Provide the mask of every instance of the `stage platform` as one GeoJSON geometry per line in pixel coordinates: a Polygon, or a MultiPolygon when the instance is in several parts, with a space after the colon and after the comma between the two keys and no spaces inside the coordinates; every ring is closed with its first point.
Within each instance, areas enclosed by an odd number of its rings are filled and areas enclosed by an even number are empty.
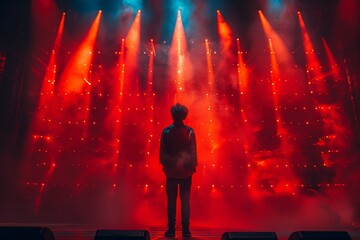
{"type": "Polygon", "coordinates": [[[216,239],[221,239],[222,234],[225,232],[259,232],[264,231],[271,232],[275,232],[279,240],[288,240],[290,234],[296,231],[302,231],[306,230],[317,231],[347,231],[353,240],[360,240],[360,228],[352,226],[348,227],[328,229],[297,229],[289,230],[253,229],[215,228],[210,229],[206,228],[194,227],[191,230],[193,236],[190,238],[182,238],[180,230],[176,231],[176,236],[173,238],[164,237],[165,227],[124,226],[106,225],[92,225],[88,224],[84,225],[80,224],[40,224],[2,223],[1,226],[25,226],[46,227],[50,228],[53,232],[56,240],[93,240],[95,236],[96,231],[101,229],[116,230],[148,230],[150,234],[150,239],[154,240],[177,239],[211,240],[216,239]]]}

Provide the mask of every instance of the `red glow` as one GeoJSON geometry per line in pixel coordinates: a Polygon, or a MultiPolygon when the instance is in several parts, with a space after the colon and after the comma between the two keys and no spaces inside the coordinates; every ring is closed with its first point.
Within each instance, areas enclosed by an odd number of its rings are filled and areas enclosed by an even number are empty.
{"type": "Polygon", "coordinates": [[[50,57],[42,83],[40,99],[38,104],[39,108],[37,109],[42,109],[42,111],[38,110],[37,116],[42,119],[45,115],[44,108],[47,104],[49,104],[53,98],[54,88],[54,86],[56,79],[57,70],[56,55],[59,51],[60,50],[60,46],[63,34],[64,26],[65,15],[63,13],[62,16],[59,26],[54,44],[53,49],[51,52],[50,57]]]}
{"type": "MultiPolygon", "coordinates": [[[[269,48],[270,52],[271,66],[272,71],[271,73],[274,80],[274,81],[278,81],[280,77],[279,69],[278,64],[276,58],[275,51],[273,47],[273,45],[271,39],[269,39],[269,48]]],[[[276,93],[275,82],[272,82],[273,90],[273,94],[276,95],[276,93]]]]}
{"type": "MultiPolygon", "coordinates": [[[[136,90],[136,82],[132,80],[136,77],[136,72],[139,46],[140,42],[140,22],[141,12],[138,11],[125,39],[121,39],[117,68],[118,74],[117,72],[118,82],[114,83],[115,88],[113,89],[114,101],[111,105],[112,107],[112,112],[108,117],[105,125],[107,129],[112,132],[112,145],[114,146],[112,156],[112,162],[113,166],[118,166],[119,155],[121,152],[122,141],[120,141],[121,132],[122,128],[121,127],[124,121],[124,113],[122,110],[125,104],[124,101],[126,95],[130,93],[135,88],[136,90]]],[[[113,167],[112,175],[115,175],[118,171],[117,167],[113,167]]]]}
{"type": "MultiPolygon", "coordinates": [[[[305,49],[305,53],[307,57],[308,63],[309,64],[308,69],[314,68],[314,70],[319,68],[319,62],[317,59],[314,48],[309,35],[307,31],[306,27],[300,12],[298,12],[298,17],[302,33],[304,47],[305,49]]],[[[318,71],[317,74],[318,75],[319,75],[318,71]]]]}
{"type": "Polygon", "coordinates": [[[271,39],[273,47],[276,52],[276,56],[278,60],[277,60],[279,64],[285,64],[290,65],[294,62],[290,54],[283,41],[278,34],[274,31],[272,27],[261,11],[259,11],[259,14],[260,18],[265,34],[268,39],[271,39]]]}
{"type": "Polygon", "coordinates": [[[35,215],[37,215],[39,211],[39,209],[41,202],[43,193],[45,188],[45,184],[43,182],[40,186],[39,192],[35,200],[35,215]]]}
{"type": "Polygon", "coordinates": [[[281,116],[277,109],[279,109],[279,103],[278,94],[277,83],[278,83],[280,79],[280,75],[278,65],[276,58],[275,52],[273,47],[271,39],[269,39],[270,61],[271,59],[271,84],[273,97],[275,113],[276,121],[278,130],[280,133],[280,129],[282,129],[281,125],[282,119],[281,121],[281,116]]]}
{"type": "Polygon", "coordinates": [[[281,115],[278,110],[280,106],[278,94],[279,91],[280,77],[279,63],[278,62],[277,57],[282,61],[286,62],[288,65],[292,62],[290,59],[288,51],[285,46],[281,39],[278,35],[273,29],[261,11],[259,11],[259,14],[264,31],[266,35],[269,39],[268,40],[270,54],[271,72],[270,71],[271,77],[271,85],[274,105],[275,117],[277,126],[278,134],[284,134],[285,130],[282,126],[282,119],[281,115]]]}
{"type": "Polygon", "coordinates": [[[147,133],[147,138],[145,150],[147,160],[149,161],[150,159],[153,146],[154,135],[153,135],[155,131],[155,121],[154,123],[155,115],[154,107],[155,101],[154,103],[155,95],[153,89],[153,71],[154,65],[155,49],[153,39],[151,39],[150,44],[150,52],[148,70],[147,80],[146,95],[146,99],[147,109],[151,109],[150,110],[147,117],[148,122],[147,133]]]}
{"type": "Polygon", "coordinates": [[[280,37],[273,29],[270,24],[262,13],[263,12],[259,11],[260,18],[265,34],[268,39],[271,69],[271,83],[274,106],[278,128],[278,131],[282,128],[278,125],[282,123],[281,117],[277,109],[279,109],[279,102],[278,95],[280,79],[280,73],[278,59],[282,62],[284,62],[289,65],[292,63],[289,53],[280,37]]]}
{"type": "Polygon", "coordinates": [[[218,32],[219,34],[222,47],[222,49],[226,54],[228,50],[229,52],[233,39],[233,33],[230,27],[226,22],[223,17],[220,11],[217,11],[217,24],[218,32]]]}
{"type": "Polygon", "coordinates": [[[142,12],[138,11],[134,20],[125,39],[125,46],[126,50],[125,57],[125,79],[123,80],[128,81],[128,82],[122,86],[126,86],[131,88],[129,89],[124,89],[124,93],[128,91],[130,91],[136,89],[136,81],[130,81],[136,77],[137,71],[138,53],[140,45],[140,25],[141,13],[142,12]]]}
{"type": "MultiPolygon", "coordinates": [[[[213,99],[207,94],[205,100],[206,104],[205,106],[209,109],[206,113],[206,118],[210,120],[206,125],[205,127],[208,128],[204,131],[208,134],[210,140],[210,144],[212,156],[212,159],[217,160],[217,153],[216,149],[217,150],[219,146],[218,141],[219,138],[218,133],[218,128],[216,125],[215,121],[213,121],[215,118],[214,110],[212,108],[213,104],[213,99]]],[[[208,75],[207,73],[208,90],[212,95],[216,90],[214,78],[213,66],[211,56],[211,50],[209,41],[206,38],[205,43],[206,57],[207,65],[207,69],[208,75]]]]}
{"type": "Polygon", "coordinates": [[[340,78],[339,68],[336,61],[334,56],[329,47],[325,39],[323,37],[322,40],[325,50],[329,65],[331,70],[330,70],[332,75],[335,80],[339,80],[340,78]]]}
{"type": "MultiPolygon", "coordinates": [[[[46,217],[56,214],[57,189],[66,194],[59,201],[69,203],[69,208],[84,212],[92,208],[100,218],[118,223],[155,224],[164,225],[165,211],[165,177],[158,162],[158,152],[161,129],[172,123],[168,107],[177,100],[189,107],[189,115],[184,123],[193,127],[197,136],[199,165],[193,179],[192,200],[195,206],[192,210],[192,221],[210,228],[214,226],[246,226],[248,219],[233,223],[234,217],[228,218],[228,213],[244,216],[254,214],[251,225],[260,226],[258,221],[268,209],[275,206],[281,209],[283,203],[277,201],[287,201],[285,207],[294,208],[300,199],[290,199],[294,192],[311,189],[313,182],[318,185],[330,180],[322,178],[322,166],[333,166],[339,158],[338,146],[344,146],[343,140],[351,128],[346,128],[337,105],[326,104],[314,106],[314,100],[308,97],[303,63],[288,51],[280,36],[259,11],[265,34],[265,40],[262,31],[256,31],[254,39],[234,38],[232,31],[218,10],[218,30],[220,42],[207,39],[203,42],[203,36],[187,39],[179,10],[170,49],[167,43],[157,43],[153,39],[140,42],[140,10],[131,24],[120,24],[122,34],[128,31],[127,35],[116,36],[114,46],[108,46],[108,36],[99,35],[95,45],[109,54],[88,54],[85,59],[74,59],[81,56],[83,42],[71,58],[69,64],[78,65],[77,61],[88,61],[79,74],[67,65],[66,57],[60,61],[57,71],[64,70],[58,92],[53,93],[53,83],[41,91],[40,98],[46,100],[39,106],[45,114],[35,116],[37,127],[31,134],[30,160],[23,164],[26,188],[35,187],[35,211],[46,217]],[[66,86],[73,78],[82,80],[78,87],[66,86]],[[118,219],[120,215],[135,219],[118,219]],[[89,193],[97,194],[89,201],[89,193]]],[[[354,85],[351,69],[346,72],[350,88],[354,85]]],[[[65,55],[70,57],[65,40],[61,49],[66,49],[65,55]]],[[[50,78],[55,82],[56,72],[49,72],[50,78]]],[[[50,62],[55,68],[56,63],[54,50],[54,63],[50,62]]],[[[83,41],[91,43],[89,36],[83,41]]]]}
{"type": "Polygon", "coordinates": [[[151,38],[150,47],[150,55],[148,69],[148,75],[147,80],[148,78],[147,87],[147,91],[146,91],[148,95],[152,95],[153,93],[153,76],[154,60],[155,54],[156,54],[153,40],[151,38]]]}
{"type": "Polygon", "coordinates": [[[242,94],[247,91],[248,78],[249,74],[243,57],[243,53],[240,42],[239,38],[236,40],[237,44],[237,60],[238,76],[240,93],[242,94]]]}
{"type": "Polygon", "coordinates": [[[41,92],[44,93],[54,92],[54,87],[56,76],[56,53],[58,53],[60,48],[61,40],[63,35],[64,25],[65,16],[63,13],[62,16],[58,30],[55,41],[53,49],[51,53],[50,58],[45,76],[43,80],[43,83],[41,92]]]}
{"type": "Polygon", "coordinates": [[[124,92],[124,88],[125,72],[125,39],[122,39],[121,41],[121,45],[119,55],[119,69],[120,75],[119,82],[120,80],[119,93],[117,94],[121,95],[119,97],[120,99],[119,106],[121,106],[121,103],[124,92]]]}
{"type": "Polygon", "coordinates": [[[323,85],[318,83],[320,79],[321,81],[323,77],[323,76],[322,72],[320,68],[320,63],[317,57],[311,40],[300,12],[298,12],[298,17],[301,29],[305,54],[307,62],[307,69],[308,71],[313,73],[313,81],[310,80],[311,83],[316,84],[317,87],[319,87],[318,91],[325,91],[324,87],[323,85]]]}
{"type": "Polygon", "coordinates": [[[211,51],[208,39],[205,40],[206,56],[207,63],[208,75],[208,82],[211,90],[213,91],[214,89],[214,78],[213,65],[211,59],[211,51]]]}
{"type": "MultiPolygon", "coordinates": [[[[53,109],[47,107],[54,103],[54,86],[56,77],[57,69],[56,54],[59,52],[64,28],[65,14],[62,14],[61,20],[58,29],[56,37],[43,80],[41,90],[40,99],[39,97],[38,107],[31,127],[31,131],[34,132],[49,134],[48,129],[49,124],[52,124],[49,121],[44,124],[43,119],[48,118],[54,114],[53,109]]],[[[45,183],[49,181],[53,175],[56,164],[54,155],[51,159],[50,168],[46,172],[38,194],[35,201],[35,214],[38,213],[41,201],[45,186],[45,183]]],[[[54,143],[52,141],[52,136],[48,135],[36,135],[36,134],[32,136],[37,141],[29,144],[29,148],[38,148],[42,144],[38,141],[44,141],[45,139],[45,144],[48,145],[48,153],[53,154],[54,143]]],[[[28,168],[28,165],[24,163],[24,168],[28,168]]],[[[46,166],[46,163],[42,165],[46,166]]]]}
{"type": "Polygon", "coordinates": [[[170,78],[174,80],[175,84],[176,93],[174,101],[180,101],[180,102],[185,100],[183,95],[185,88],[185,81],[187,81],[191,74],[191,67],[190,60],[188,54],[188,50],[187,46],[186,37],[183,25],[180,11],[178,11],[174,32],[170,49],[169,56],[170,74],[169,72],[170,78]]]}
{"type": "Polygon", "coordinates": [[[89,73],[93,56],[93,50],[99,26],[101,16],[101,12],[99,11],[87,35],[78,48],[70,60],[62,74],[60,78],[60,85],[59,90],[66,93],[73,92],[79,93],[90,87],[91,83],[91,78],[89,73]]]}
{"type": "MultiPolygon", "coordinates": [[[[117,97],[118,95],[116,107],[114,115],[109,117],[109,119],[113,124],[116,118],[118,121],[115,126],[114,131],[113,137],[114,143],[117,147],[116,155],[113,160],[117,163],[119,159],[119,155],[122,151],[123,142],[121,141],[120,137],[123,133],[122,130],[122,126],[124,122],[129,120],[133,116],[128,116],[125,111],[121,111],[125,106],[132,107],[137,106],[138,102],[128,102],[126,97],[130,94],[140,94],[139,89],[138,82],[133,80],[137,78],[138,71],[137,73],[138,67],[137,63],[138,61],[138,53],[140,45],[140,29],[141,13],[142,12],[138,11],[130,28],[125,38],[121,40],[121,44],[119,60],[119,66],[120,70],[119,75],[120,75],[119,79],[120,83],[119,93],[115,93],[117,97]],[[112,117],[115,116],[115,119],[112,117]]],[[[115,174],[116,167],[114,171],[115,174]]]]}
{"type": "Polygon", "coordinates": [[[282,117],[279,111],[278,110],[280,107],[280,105],[278,93],[278,84],[280,80],[280,74],[277,61],[276,59],[276,55],[273,47],[271,39],[269,39],[270,58],[271,62],[271,83],[273,98],[275,115],[278,134],[279,136],[283,136],[286,132],[285,128],[282,125],[282,121],[283,123],[282,117]]]}
{"type": "MultiPolygon", "coordinates": [[[[283,117],[279,109],[281,109],[280,96],[280,92],[285,90],[281,89],[283,71],[293,71],[293,67],[294,61],[282,40],[278,34],[274,30],[260,10],[259,14],[266,37],[268,37],[268,41],[270,60],[271,72],[270,70],[271,87],[274,110],[277,133],[281,144],[279,149],[281,150],[280,156],[285,159],[281,160],[285,163],[285,168],[279,168],[277,162],[280,160],[276,158],[266,160],[266,164],[260,159],[253,157],[259,169],[255,172],[253,176],[249,178],[249,182],[256,181],[251,185],[255,185],[259,188],[270,192],[275,191],[281,193],[292,193],[295,189],[288,187],[290,181],[292,185],[297,185],[297,180],[287,168],[288,165],[289,153],[293,151],[293,146],[288,140],[290,136],[288,129],[284,127],[283,122],[284,122],[283,117]],[[270,169],[277,169],[278,173],[272,172],[271,176],[272,176],[271,180],[265,184],[261,184],[258,180],[259,179],[267,178],[268,173],[266,171],[270,169]],[[281,71],[279,67],[280,63],[283,66],[281,71]],[[277,176],[281,175],[283,173],[283,177],[279,178],[277,176]],[[284,175],[288,176],[284,179],[284,175]]],[[[262,191],[258,192],[254,192],[253,194],[258,194],[262,191]]]]}
{"type": "MultiPolygon", "coordinates": [[[[248,91],[247,87],[248,81],[249,72],[247,68],[243,57],[243,53],[241,48],[240,39],[238,38],[236,39],[237,47],[237,73],[239,89],[239,105],[242,106],[241,111],[240,109],[244,128],[247,132],[248,130],[248,126],[247,121],[248,117],[247,114],[243,108],[247,103],[247,98],[246,94],[248,91]]],[[[244,149],[246,154],[250,152],[250,145],[248,140],[246,139],[244,142],[244,149]]]]}
{"type": "Polygon", "coordinates": [[[44,182],[42,183],[41,183],[38,195],[35,201],[35,214],[38,214],[40,205],[41,203],[43,193],[45,189],[46,182],[48,182],[54,172],[55,168],[56,165],[54,161],[55,161],[53,157],[50,167],[46,173],[44,178],[44,182]]]}

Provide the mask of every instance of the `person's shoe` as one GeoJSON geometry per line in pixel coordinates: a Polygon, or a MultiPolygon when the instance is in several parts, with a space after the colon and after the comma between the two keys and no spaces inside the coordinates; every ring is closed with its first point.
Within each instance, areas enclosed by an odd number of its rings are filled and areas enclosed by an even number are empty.
{"type": "Polygon", "coordinates": [[[165,237],[175,237],[175,230],[168,230],[164,233],[165,237]]]}
{"type": "Polygon", "coordinates": [[[192,236],[190,231],[188,230],[183,230],[182,232],[182,236],[185,237],[191,237],[192,236]]]}

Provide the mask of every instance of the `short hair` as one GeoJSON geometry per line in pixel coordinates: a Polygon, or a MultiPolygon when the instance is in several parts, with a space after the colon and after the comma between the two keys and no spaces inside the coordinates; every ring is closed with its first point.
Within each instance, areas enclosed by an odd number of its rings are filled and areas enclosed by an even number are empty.
{"type": "Polygon", "coordinates": [[[182,121],[187,118],[188,113],[188,109],[183,105],[179,103],[177,103],[171,107],[171,114],[174,121],[182,121]]]}

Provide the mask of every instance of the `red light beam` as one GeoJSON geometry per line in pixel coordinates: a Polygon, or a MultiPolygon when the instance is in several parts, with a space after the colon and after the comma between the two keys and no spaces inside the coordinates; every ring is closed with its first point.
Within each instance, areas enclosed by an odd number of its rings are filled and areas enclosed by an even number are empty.
{"type": "MultiPolygon", "coordinates": [[[[125,81],[130,80],[128,81],[135,79],[135,75],[138,74],[136,70],[138,65],[138,53],[140,46],[140,24],[141,14],[140,10],[139,10],[136,15],[134,20],[129,30],[125,39],[125,47],[126,51],[125,56],[125,64],[126,68],[125,75],[125,81]]],[[[128,90],[133,90],[133,88],[136,88],[136,82],[134,81],[131,83],[127,83],[126,86],[128,86],[132,88],[128,90]]],[[[125,92],[129,89],[124,89],[125,92]]]]}
{"type": "Polygon", "coordinates": [[[204,127],[203,131],[207,133],[209,144],[210,149],[211,147],[211,158],[215,161],[218,159],[217,154],[217,150],[219,147],[218,138],[219,140],[218,133],[218,128],[215,120],[216,120],[213,108],[212,106],[215,106],[214,101],[211,96],[214,94],[216,90],[215,85],[214,79],[213,66],[211,57],[211,53],[210,44],[208,39],[205,39],[205,45],[207,64],[208,74],[209,92],[206,93],[206,101],[207,113],[207,119],[209,119],[209,121],[204,127]]]}
{"type": "Polygon", "coordinates": [[[331,73],[335,81],[340,79],[340,77],[339,68],[334,56],[329,47],[325,39],[323,37],[322,40],[325,50],[329,65],[330,65],[331,73]]]}
{"type": "MultiPolygon", "coordinates": [[[[317,57],[311,40],[309,35],[302,17],[300,12],[298,12],[298,16],[299,22],[301,29],[303,42],[307,64],[307,72],[311,72],[313,73],[313,77],[314,83],[311,78],[310,80],[310,84],[314,84],[318,82],[318,81],[322,79],[323,75],[320,68],[320,63],[317,57]]],[[[324,86],[319,85],[322,87],[318,90],[324,90],[323,88],[324,86]]]]}
{"type": "Polygon", "coordinates": [[[60,47],[61,41],[63,34],[65,15],[63,12],[62,16],[58,30],[53,49],[51,53],[46,72],[44,77],[42,86],[41,91],[41,99],[43,99],[43,97],[42,97],[45,93],[49,93],[53,91],[56,77],[56,53],[58,53],[60,47]]]}
{"type": "Polygon", "coordinates": [[[183,101],[184,99],[183,95],[184,95],[185,82],[191,73],[191,64],[189,63],[190,59],[187,59],[188,55],[188,50],[187,46],[186,37],[183,25],[180,11],[178,11],[177,18],[176,22],[169,55],[170,74],[170,78],[175,80],[176,92],[174,101],[183,101]]]}
{"type": "Polygon", "coordinates": [[[246,66],[245,62],[243,58],[243,51],[242,51],[239,38],[238,37],[236,41],[237,43],[237,63],[238,77],[239,85],[240,95],[243,95],[247,88],[249,71],[248,70],[246,66]]]}
{"type": "Polygon", "coordinates": [[[153,39],[151,39],[150,44],[150,55],[148,69],[148,73],[146,93],[147,101],[146,100],[147,105],[147,109],[148,109],[152,110],[149,112],[148,121],[149,121],[147,125],[148,127],[146,132],[148,133],[148,139],[147,139],[145,151],[147,160],[149,160],[151,156],[150,155],[152,148],[154,138],[153,140],[153,135],[155,131],[155,123],[154,118],[155,120],[154,103],[155,94],[153,91],[153,70],[154,64],[155,50],[154,43],[153,39]]]}
{"type": "Polygon", "coordinates": [[[220,40],[223,52],[226,52],[230,50],[233,39],[233,33],[230,27],[226,22],[223,17],[220,11],[218,9],[217,12],[217,26],[219,37],[220,35],[220,40]]]}
{"type": "MultiPolygon", "coordinates": [[[[247,92],[248,76],[248,72],[249,72],[246,66],[245,62],[243,58],[243,52],[241,48],[240,39],[238,38],[236,39],[237,47],[237,73],[239,89],[239,104],[241,107],[240,112],[241,110],[241,114],[243,125],[245,128],[247,126],[248,120],[247,115],[244,109],[244,105],[246,104],[246,100],[245,93],[247,92]]],[[[249,143],[246,139],[244,142],[244,149],[246,154],[250,152],[250,145],[249,143]]]]}
{"type": "Polygon", "coordinates": [[[211,91],[213,91],[215,86],[214,85],[214,77],[213,66],[211,58],[211,52],[210,45],[208,39],[205,39],[206,57],[207,61],[208,77],[208,83],[211,91]]]}
{"type": "Polygon", "coordinates": [[[70,60],[61,76],[60,81],[60,85],[59,90],[66,93],[72,92],[76,92],[78,93],[82,92],[87,85],[91,85],[90,76],[89,72],[93,56],[93,50],[99,26],[102,11],[99,11],[87,35],[70,60]]]}
{"type": "Polygon", "coordinates": [[[265,34],[268,39],[271,39],[274,50],[275,49],[278,62],[278,63],[283,64],[287,64],[289,67],[293,62],[293,60],[287,48],[284,43],[280,37],[274,30],[261,11],[257,12],[259,13],[260,18],[265,34]]]}

